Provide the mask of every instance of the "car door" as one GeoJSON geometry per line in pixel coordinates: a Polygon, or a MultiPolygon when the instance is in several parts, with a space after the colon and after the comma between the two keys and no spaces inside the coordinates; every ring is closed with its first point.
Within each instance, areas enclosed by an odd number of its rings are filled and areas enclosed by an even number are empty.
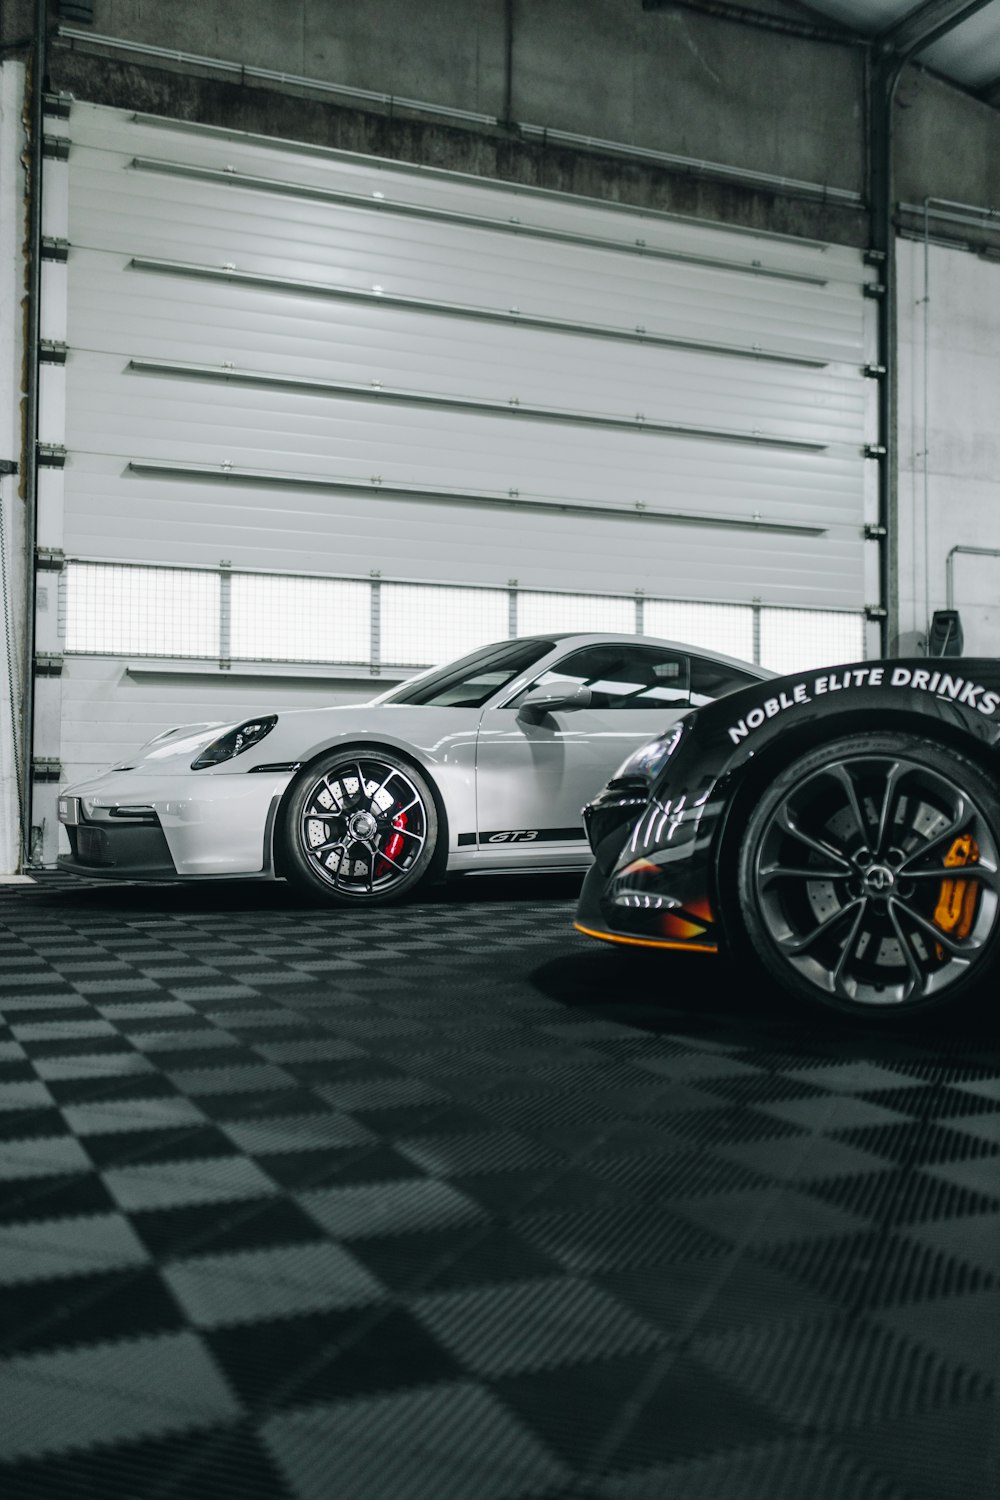
{"type": "Polygon", "coordinates": [[[672,647],[659,648],[620,641],[582,646],[551,663],[513,701],[484,710],[480,723],[475,764],[479,853],[507,862],[512,844],[518,844],[526,862],[587,858],[580,808],[600,790],[628,753],[666,729],[690,707],[690,657],[672,647]],[[567,680],[590,688],[590,707],[528,715],[518,711],[521,699],[530,688],[567,680]]]}

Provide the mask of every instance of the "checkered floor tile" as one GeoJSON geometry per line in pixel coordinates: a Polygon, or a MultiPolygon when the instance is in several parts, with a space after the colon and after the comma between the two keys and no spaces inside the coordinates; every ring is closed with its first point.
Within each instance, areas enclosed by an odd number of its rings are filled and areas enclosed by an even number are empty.
{"type": "Polygon", "coordinates": [[[713,959],[621,953],[572,933],[573,882],[466,882],[391,911],[334,913],[301,903],[285,886],[117,887],[43,877],[34,885],[0,886],[0,1487],[6,1500],[662,1500],[986,1500],[1000,1492],[1000,1013],[938,1017],[895,1035],[797,1010],[713,959]]]}

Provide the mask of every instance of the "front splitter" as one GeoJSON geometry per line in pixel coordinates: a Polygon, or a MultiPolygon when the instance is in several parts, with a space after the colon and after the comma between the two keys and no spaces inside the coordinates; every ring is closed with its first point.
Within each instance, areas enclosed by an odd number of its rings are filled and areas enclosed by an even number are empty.
{"type": "Polygon", "coordinates": [[[583,925],[579,922],[574,922],[575,929],[585,935],[599,940],[623,945],[691,952],[715,954],[719,951],[717,945],[703,944],[687,941],[675,941],[664,939],[640,938],[593,929],[583,925]]]}

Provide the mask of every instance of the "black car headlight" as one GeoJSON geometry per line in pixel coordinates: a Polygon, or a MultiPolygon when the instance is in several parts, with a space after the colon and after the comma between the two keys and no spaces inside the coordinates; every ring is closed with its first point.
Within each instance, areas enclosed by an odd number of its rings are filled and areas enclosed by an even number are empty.
{"type": "Polygon", "coordinates": [[[613,775],[612,782],[641,777],[650,785],[657,779],[669,759],[675,751],[684,731],[684,726],[679,722],[667,734],[642,746],[628,757],[613,775]]]}
{"type": "Polygon", "coordinates": [[[223,763],[241,754],[258,743],[270,733],[277,721],[277,714],[271,714],[246,721],[210,743],[190,765],[193,770],[202,769],[223,763]]]}

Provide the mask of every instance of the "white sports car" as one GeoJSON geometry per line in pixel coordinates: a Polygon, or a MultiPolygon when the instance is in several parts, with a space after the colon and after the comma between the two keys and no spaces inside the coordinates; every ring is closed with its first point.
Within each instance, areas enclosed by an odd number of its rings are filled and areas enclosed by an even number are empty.
{"type": "Polygon", "coordinates": [[[580,812],[624,759],[691,708],[771,675],[765,669],[668,642],[635,636],[586,634],[508,639],[412,678],[366,704],[259,714],[240,722],[203,724],[167,729],[125,762],[59,793],[59,813],[72,849],[58,860],[61,868],[89,876],[165,880],[223,877],[287,878],[336,904],[377,902],[402,895],[424,879],[453,873],[585,870],[591,859],[580,812]]]}

